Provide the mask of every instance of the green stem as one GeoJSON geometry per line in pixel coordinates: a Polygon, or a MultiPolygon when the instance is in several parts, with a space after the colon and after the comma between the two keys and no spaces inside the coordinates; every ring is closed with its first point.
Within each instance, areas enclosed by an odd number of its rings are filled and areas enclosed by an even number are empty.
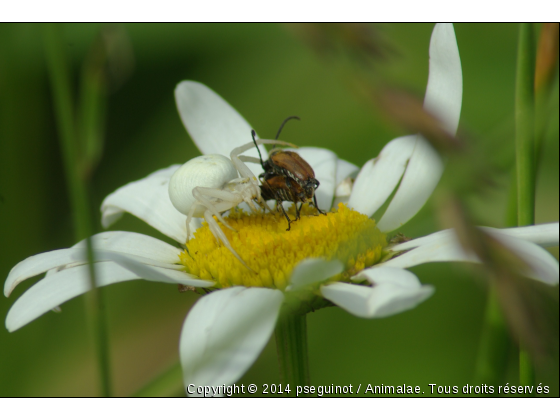
{"type": "MultiPolygon", "coordinates": [[[[518,50],[515,105],[516,125],[516,143],[517,201],[518,215],[517,220],[518,226],[534,225],[535,191],[535,144],[534,137],[535,133],[534,124],[534,50],[533,27],[531,23],[523,23],[520,27],[520,32],[518,50]]],[[[530,358],[524,349],[524,344],[520,343],[519,365],[521,385],[534,385],[534,373],[530,358]]]]}
{"type": "Polygon", "coordinates": [[[519,381],[522,386],[532,386],[535,382],[535,375],[532,360],[528,352],[522,348],[519,351],[519,381]]]}
{"type": "Polygon", "coordinates": [[[81,158],[77,146],[78,142],[70,85],[70,77],[68,71],[63,47],[64,43],[60,26],[56,24],[45,24],[45,48],[51,86],[53,94],[55,112],[59,133],[60,144],[63,157],[68,192],[71,201],[72,215],[76,241],[88,238],[86,242],[86,251],[89,264],[89,275],[91,287],[87,304],[88,314],[91,320],[94,339],[97,347],[98,363],[101,379],[101,395],[106,396],[111,396],[108,344],[102,296],[100,289],[96,288],[93,251],[90,237],[93,233],[93,226],[89,204],[87,182],[79,165],[81,158]]]}
{"type": "Polygon", "coordinates": [[[100,392],[101,396],[108,397],[112,396],[112,389],[110,369],[109,341],[108,336],[108,331],[105,313],[105,302],[103,290],[97,287],[94,261],[95,259],[91,237],[86,237],[86,248],[88,263],[91,290],[86,296],[86,305],[87,311],[97,355],[100,380],[100,392]]]}
{"type": "Polygon", "coordinates": [[[183,382],[183,375],[180,363],[178,361],[169,368],[149,383],[131,396],[134,397],[166,397],[185,396],[185,390],[183,382]]]}
{"type": "Polygon", "coordinates": [[[516,113],[516,148],[518,207],[518,226],[534,225],[535,181],[535,158],[534,129],[534,45],[532,23],[523,23],[520,29],[517,69],[515,115],[516,113]]]}
{"type": "Polygon", "coordinates": [[[517,177],[516,168],[514,168],[510,177],[510,184],[508,194],[506,211],[505,220],[505,227],[513,227],[517,226],[517,192],[517,177]]]}
{"type": "Polygon", "coordinates": [[[106,80],[105,69],[107,58],[107,54],[106,47],[102,40],[102,35],[98,35],[97,39],[93,43],[86,59],[83,65],[81,76],[79,119],[81,128],[80,135],[84,176],[89,176],[93,171],[97,165],[101,157],[103,149],[103,136],[105,124],[106,98],[106,80]]]}
{"type": "Polygon", "coordinates": [[[291,387],[309,385],[310,381],[308,356],[306,315],[300,315],[288,314],[281,318],[278,323],[275,332],[276,341],[281,383],[291,387]]]}
{"type": "Polygon", "coordinates": [[[59,133],[59,139],[62,153],[68,191],[71,202],[74,231],[78,240],[85,239],[91,229],[87,219],[81,216],[87,213],[85,192],[81,187],[80,179],[76,175],[76,163],[78,159],[76,132],[74,125],[73,107],[70,88],[69,76],[63,49],[61,29],[57,24],[45,24],[45,44],[51,87],[53,92],[55,111],[59,133]]]}
{"type": "Polygon", "coordinates": [[[477,384],[499,385],[503,383],[507,368],[507,357],[510,344],[509,332],[499,303],[496,289],[496,285],[492,282],[489,289],[486,307],[485,317],[480,344],[478,357],[476,366],[475,379],[477,384]]]}

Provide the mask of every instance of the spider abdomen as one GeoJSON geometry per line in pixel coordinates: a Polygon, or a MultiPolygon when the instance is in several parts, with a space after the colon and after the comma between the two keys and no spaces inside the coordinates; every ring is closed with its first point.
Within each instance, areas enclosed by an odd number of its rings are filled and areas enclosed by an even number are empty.
{"type": "MultiPolygon", "coordinates": [[[[191,208],[197,201],[193,196],[193,189],[199,187],[221,189],[230,181],[238,177],[238,173],[231,160],[222,155],[216,154],[197,156],[184,164],[171,177],[169,184],[169,196],[174,207],[183,214],[188,215],[191,208]]],[[[203,217],[204,209],[202,206],[198,206],[193,215],[195,217],[203,217]]]]}

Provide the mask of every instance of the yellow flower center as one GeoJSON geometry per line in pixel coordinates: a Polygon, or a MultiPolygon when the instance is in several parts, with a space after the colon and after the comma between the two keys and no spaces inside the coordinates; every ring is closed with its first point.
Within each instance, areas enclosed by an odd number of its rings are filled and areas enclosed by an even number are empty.
{"type": "MultiPolygon", "coordinates": [[[[306,204],[302,207],[300,220],[291,222],[291,230],[287,231],[288,223],[282,213],[247,214],[241,210],[233,209],[225,219],[237,232],[219,224],[233,248],[253,271],[243,266],[237,258],[213,236],[206,223],[194,233],[194,238],[187,243],[189,252],[183,251],[179,256],[187,272],[204,279],[217,281],[217,287],[223,288],[238,285],[249,287],[266,287],[284,290],[288,283],[294,267],[302,260],[308,258],[321,258],[327,260],[339,260],[345,265],[345,271],[339,279],[346,279],[367,267],[374,265],[382,258],[383,248],[387,245],[386,236],[377,227],[375,221],[360,213],[349,209],[341,203],[336,210],[323,215],[319,214],[314,207],[310,207],[306,204]]],[[[295,217],[293,205],[289,213],[293,221],[295,217]]]]}

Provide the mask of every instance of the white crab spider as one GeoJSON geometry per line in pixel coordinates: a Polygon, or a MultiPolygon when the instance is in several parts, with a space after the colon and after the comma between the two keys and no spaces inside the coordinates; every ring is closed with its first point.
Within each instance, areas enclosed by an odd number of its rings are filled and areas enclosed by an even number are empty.
{"type": "MultiPolygon", "coordinates": [[[[260,163],[259,159],[239,155],[255,146],[252,142],[231,150],[230,158],[217,154],[204,155],[191,159],[179,168],[172,176],[169,183],[169,196],[172,203],[179,212],[186,215],[187,240],[190,239],[190,224],[192,217],[204,217],[213,235],[246,267],[250,269],[233,248],[213,216],[230,229],[234,230],[221,215],[244,201],[256,212],[255,200],[262,208],[269,208],[261,196],[261,191],[256,177],[243,162],[260,163]]],[[[295,147],[290,143],[277,140],[261,140],[256,140],[257,144],[279,144],[295,147]]]]}

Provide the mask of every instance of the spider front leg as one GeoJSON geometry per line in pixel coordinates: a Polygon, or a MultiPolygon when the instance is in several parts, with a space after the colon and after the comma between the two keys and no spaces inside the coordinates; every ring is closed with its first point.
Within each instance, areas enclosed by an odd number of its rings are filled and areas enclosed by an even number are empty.
{"type": "Polygon", "coordinates": [[[192,190],[193,197],[204,207],[217,217],[222,224],[230,229],[235,231],[235,229],[228,224],[220,214],[238,205],[243,199],[240,194],[219,189],[201,187],[197,187],[192,190]],[[219,199],[219,202],[212,202],[211,198],[219,199]]]}
{"type": "MultiPolygon", "coordinates": [[[[238,171],[241,176],[256,180],[255,176],[247,166],[242,162],[244,161],[254,163],[262,163],[262,159],[258,160],[254,158],[243,156],[244,157],[238,156],[242,153],[252,148],[256,145],[265,144],[275,144],[288,146],[292,147],[297,148],[297,146],[287,142],[276,140],[270,140],[260,139],[255,141],[255,143],[251,142],[233,149],[230,154],[230,158],[235,167],[238,171]]],[[[260,151],[258,148],[257,150],[260,156],[260,151]]]]}
{"type": "Polygon", "coordinates": [[[190,239],[190,224],[194,216],[195,212],[200,211],[198,212],[203,211],[197,207],[199,206],[195,204],[193,205],[192,205],[187,215],[186,224],[187,238],[187,243],[190,239]]]}
{"type": "Polygon", "coordinates": [[[222,242],[222,243],[242,264],[248,269],[254,272],[256,270],[251,269],[236,252],[231,245],[226,236],[219,226],[215,219],[213,217],[213,213],[209,210],[204,211],[204,218],[206,221],[210,230],[216,239],[222,242]]]}
{"type": "Polygon", "coordinates": [[[239,196],[239,204],[242,201],[246,202],[252,210],[256,213],[258,211],[254,203],[255,199],[262,208],[262,200],[259,188],[255,181],[248,178],[237,178],[228,182],[224,188],[228,190],[233,194],[239,196]]]}

